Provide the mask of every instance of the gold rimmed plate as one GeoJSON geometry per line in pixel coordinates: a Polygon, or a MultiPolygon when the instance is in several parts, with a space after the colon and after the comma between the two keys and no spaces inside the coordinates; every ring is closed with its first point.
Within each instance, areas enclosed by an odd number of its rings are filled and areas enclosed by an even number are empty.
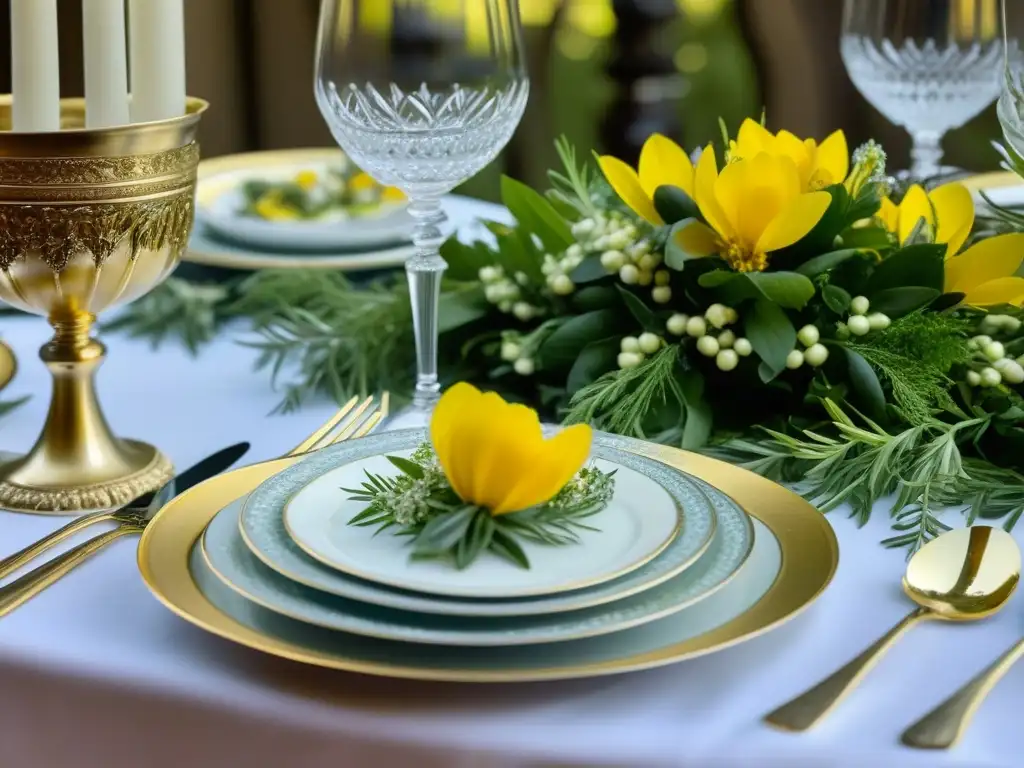
{"type": "Polygon", "coordinates": [[[817,598],[831,580],[839,559],[836,538],[825,518],[805,500],[768,480],[719,461],[665,447],[616,438],[616,446],[663,462],[723,489],[750,513],[756,530],[754,550],[741,572],[712,598],[665,619],[634,629],[598,638],[518,648],[454,648],[370,639],[313,627],[272,613],[244,599],[202,573],[201,563],[189,563],[200,551],[193,546],[216,512],[251,491],[270,472],[260,467],[245,468],[197,486],[173,501],[148,526],[140,543],[138,561],[143,578],[156,597],[175,613],[211,633],[270,654],[313,665],[391,677],[469,682],[508,682],[592,677],[650,668],[709,653],[763,633],[795,616],[817,598]]]}
{"type": "MultiPolygon", "coordinates": [[[[347,245],[328,248],[322,243],[311,251],[301,246],[291,246],[277,238],[239,237],[224,236],[224,210],[245,180],[263,175],[270,177],[302,168],[322,168],[338,162],[345,157],[337,148],[278,150],[237,154],[203,160],[199,165],[197,188],[197,220],[183,261],[207,267],[241,270],[282,269],[328,269],[349,272],[400,268],[414,252],[412,245],[403,241],[405,236],[376,236],[370,239],[348,240],[347,245]]],[[[460,230],[470,227],[483,210],[499,219],[498,207],[489,210],[483,203],[451,194],[443,199],[450,227],[460,230]]],[[[234,226],[262,232],[277,230],[270,223],[228,217],[234,226]]],[[[486,230],[480,230],[476,236],[486,237],[486,230]]],[[[336,225],[344,231],[345,221],[336,225]]]]}

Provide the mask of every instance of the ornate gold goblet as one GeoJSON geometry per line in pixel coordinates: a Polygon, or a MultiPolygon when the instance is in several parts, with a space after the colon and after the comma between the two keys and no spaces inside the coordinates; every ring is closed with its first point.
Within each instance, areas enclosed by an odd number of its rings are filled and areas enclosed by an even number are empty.
{"type": "Polygon", "coordinates": [[[114,507],[161,486],[172,476],[172,464],[156,448],[141,442],[114,437],[103,415],[94,390],[94,375],[107,350],[89,334],[97,313],[143,296],[171,273],[186,247],[193,222],[195,183],[199,152],[194,136],[207,102],[189,98],[187,115],[169,120],[96,130],[84,129],[84,102],[80,99],[63,99],[61,132],[32,134],[11,132],[10,96],[0,98],[0,300],[20,309],[47,317],[55,333],[39,354],[53,377],[52,399],[42,435],[26,456],[0,466],[0,508],[48,514],[64,514],[114,507]]]}

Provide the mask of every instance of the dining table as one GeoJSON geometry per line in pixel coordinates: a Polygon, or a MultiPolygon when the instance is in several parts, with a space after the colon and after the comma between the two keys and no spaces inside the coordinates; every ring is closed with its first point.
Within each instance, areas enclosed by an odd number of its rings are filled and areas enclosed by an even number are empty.
{"type": "MultiPolygon", "coordinates": [[[[205,633],[170,612],[151,595],[136,568],[136,538],[123,538],[0,621],[0,766],[102,768],[392,766],[463,768],[521,766],[679,766],[683,768],[808,768],[917,767],[1020,768],[1024,763],[1024,731],[1019,724],[1024,664],[1011,671],[985,702],[961,744],[949,751],[920,751],[901,746],[898,735],[1019,639],[1024,626],[1024,605],[1018,597],[993,618],[969,623],[926,622],[903,638],[840,707],[815,729],[798,734],[776,731],[762,722],[763,715],[820,680],[872,643],[914,607],[900,589],[907,553],[880,546],[890,529],[889,509],[882,502],[862,528],[841,507],[827,516],[838,536],[841,557],[835,578],[819,599],[790,621],[742,644],[671,666],[604,678],[529,684],[451,684],[384,679],[309,667],[244,648],[205,633]]],[[[327,398],[307,402],[294,413],[274,412],[281,397],[266,372],[253,371],[258,352],[239,343],[249,334],[245,324],[228,325],[195,356],[173,340],[158,346],[120,334],[101,334],[110,350],[97,382],[105,412],[116,434],[157,443],[180,469],[231,443],[250,441],[246,463],[274,457],[293,447],[338,408],[327,398]]],[[[28,402],[0,419],[0,450],[15,453],[29,449],[46,414],[50,376],[36,355],[51,333],[40,318],[2,315],[0,335],[17,353],[21,369],[2,399],[29,395],[28,402]]],[[[0,512],[0,556],[19,549],[65,523],[62,518],[0,512]]],[[[399,412],[384,429],[409,423],[399,412]]],[[[958,511],[949,512],[948,522],[962,524],[958,511]]],[[[1024,525],[1013,535],[1024,544],[1024,525]]]]}

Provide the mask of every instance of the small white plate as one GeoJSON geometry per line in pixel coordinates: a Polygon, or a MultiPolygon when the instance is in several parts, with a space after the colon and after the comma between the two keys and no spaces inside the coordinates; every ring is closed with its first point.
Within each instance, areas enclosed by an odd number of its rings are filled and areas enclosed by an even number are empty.
{"type": "MultiPolygon", "coordinates": [[[[683,512],[662,485],[635,470],[607,460],[596,460],[594,466],[605,472],[616,471],[614,496],[606,509],[585,521],[598,531],[581,531],[579,544],[556,547],[524,542],[523,547],[531,563],[528,570],[486,551],[467,569],[459,571],[448,563],[410,559],[410,540],[387,531],[379,534],[372,528],[349,525],[349,521],[366,508],[365,503],[351,500],[343,488],[359,488],[367,472],[389,476],[398,472],[384,455],[352,461],[313,480],[289,500],[284,511],[284,523],[293,541],[312,557],[345,573],[389,586],[431,594],[478,598],[498,598],[550,594],[586,587],[622,576],[656,557],[680,531],[683,512]]],[[[393,453],[408,459],[412,450],[393,453]]]]}
{"type": "Polygon", "coordinates": [[[201,167],[197,192],[197,219],[220,237],[241,245],[270,250],[320,251],[371,250],[408,243],[412,233],[412,220],[406,211],[404,203],[385,203],[375,212],[362,216],[348,216],[341,210],[324,219],[293,221],[269,221],[244,213],[245,199],[241,188],[249,181],[286,181],[307,170],[322,175],[346,160],[339,150],[301,150],[293,151],[256,153],[228,158],[236,162],[201,167]]]}

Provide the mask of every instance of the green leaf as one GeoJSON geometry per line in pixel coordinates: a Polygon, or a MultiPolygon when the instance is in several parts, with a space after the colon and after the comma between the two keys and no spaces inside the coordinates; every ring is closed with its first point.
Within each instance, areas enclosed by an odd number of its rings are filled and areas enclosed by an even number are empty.
{"type": "Polygon", "coordinates": [[[507,176],[502,176],[501,183],[502,200],[522,227],[539,238],[548,252],[554,254],[559,254],[575,242],[568,224],[546,198],[528,186],[507,176]]]}
{"type": "Polygon", "coordinates": [[[569,395],[573,395],[578,391],[591,384],[606,373],[615,369],[621,341],[617,335],[606,339],[591,343],[582,350],[570,369],[566,384],[566,390],[569,395]]]}
{"type": "Polygon", "coordinates": [[[405,474],[415,479],[422,479],[424,476],[423,468],[415,462],[402,457],[394,456],[390,456],[385,457],[396,467],[405,474]]]}
{"type": "Polygon", "coordinates": [[[786,359],[795,346],[797,338],[796,331],[790,319],[778,304],[763,299],[756,302],[745,318],[745,335],[750,341],[756,353],[768,367],[774,379],[786,366],[786,359]]]}
{"type": "Polygon", "coordinates": [[[883,290],[870,295],[870,308],[872,312],[880,312],[887,315],[892,319],[900,318],[929,304],[941,295],[940,291],[932,288],[915,286],[908,286],[883,290]]]}
{"type": "Polygon", "coordinates": [[[440,254],[448,265],[446,272],[446,277],[453,280],[470,282],[478,280],[479,270],[483,267],[499,263],[500,257],[485,243],[478,241],[471,244],[464,244],[454,236],[444,242],[440,248],[440,254]]]}
{"type": "Polygon", "coordinates": [[[686,262],[696,259],[706,258],[706,254],[698,254],[687,251],[678,243],[677,236],[680,231],[695,223],[698,219],[691,218],[676,222],[671,228],[665,246],[665,264],[671,269],[680,271],[684,269],[686,262]]]}
{"type": "Polygon", "coordinates": [[[529,560],[522,548],[511,535],[502,530],[500,524],[494,529],[492,540],[490,546],[490,550],[518,565],[525,569],[530,569],[529,560]]]}
{"type": "Polygon", "coordinates": [[[601,264],[598,256],[592,256],[584,259],[573,271],[570,276],[573,282],[578,285],[596,281],[610,276],[608,272],[601,264]]]}
{"type": "Polygon", "coordinates": [[[619,306],[620,302],[620,297],[618,292],[613,286],[587,286],[575,292],[568,298],[573,309],[578,312],[588,312],[603,309],[607,309],[619,306]]]}
{"type": "Polygon", "coordinates": [[[441,514],[431,519],[424,527],[416,539],[413,551],[421,553],[440,553],[449,551],[465,534],[478,508],[473,506],[466,506],[445,514],[441,514]]]}
{"type": "Polygon", "coordinates": [[[686,408],[686,413],[682,436],[681,447],[685,450],[699,450],[706,445],[711,436],[713,424],[713,415],[711,407],[704,397],[705,381],[701,373],[694,368],[683,373],[680,379],[680,389],[686,408]]]}
{"type": "Polygon", "coordinates": [[[829,271],[839,264],[862,253],[859,249],[853,248],[849,248],[826,253],[810,259],[799,266],[796,270],[797,273],[809,277],[813,277],[829,271]]]}
{"type": "Polygon", "coordinates": [[[883,228],[872,226],[847,229],[841,234],[842,243],[845,248],[876,251],[887,250],[892,247],[893,243],[888,232],[883,228]]]}
{"type": "Polygon", "coordinates": [[[842,288],[833,284],[827,284],[822,289],[822,298],[827,307],[834,312],[841,315],[847,311],[853,299],[848,292],[842,288]]]}
{"type": "Polygon", "coordinates": [[[655,208],[666,224],[674,224],[685,219],[696,219],[700,218],[698,206],[690,196],[681,188],[669,185],[662,185],[655,190],[653,201],[655,208]]]}
{"type": "Polygon", "coordinates": [[[490,313],[491,307],[485,300],[482,286],[477,284],[468,290],[455,291],[447,292],[439,305],[438,324],[438,333],[445,333],[478,320],[490,313]]]}
{"type": "Polygon", "coordinates": [[[547,337],[538,349],[537,358],[543,368],[567,368],[574,363],[585,347],[593,343],[621,334],[624,324],[623,312],[612,309],[591,312],[571,318],[556,329],[547,337]]]}
{"type": "Polygon", "coordinates": [[[650,331],[656,333],[662,331],[663,324],[659,322],[653,311],[648,307],[634,294],[619,284],[615,284],[627,308],[638,323],[642,326],[645,331],[650,331]]]}
{"type": "Polygon", "coordinates": [[[879,291],[910,286],[919,286],[941,291],[944,283],[944,265],[946,245],[923,244],[906,247],[894,253],[878,264],[870,278],[866,295],[870,298],[879,291]]]}
{"type": "Polygon", "coordinates": [[[878,377],[874,370],[866,360],[858,353],[845,347],[841,347],[844,352],[847,365],[847,376],[855,397],[856,405],[865,412],[867,416],[877,421],[885,420],[886,399],[884,392],[878,377]]]}
{"type": "Polygon", "coordinates": [[[768,272],[734,273],[723,270],[716,270],[700,276],[698,282],[702,287],[717,290],[716,294],[720,300],[727,304],[735,304],[748,299],[766,299],[783,307],[801,310],[815,293],[814,285],[807,276],[793,272],[768,272]]]}

